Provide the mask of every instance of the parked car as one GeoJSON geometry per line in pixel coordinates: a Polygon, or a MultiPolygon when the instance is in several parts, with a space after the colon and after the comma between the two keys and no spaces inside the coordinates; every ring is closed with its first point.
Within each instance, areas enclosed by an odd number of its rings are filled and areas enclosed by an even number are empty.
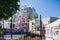
{"type": "MultiPolygon", "coordinates": [[[[22,30],[16,30],[12,29],[12,35],[24,34],[28,34],[30,33],[22,30]]],[[[5,29],[5,30],[4,34],[7,35],[11,35],[11,30],[9,29],[5,29]]]]}

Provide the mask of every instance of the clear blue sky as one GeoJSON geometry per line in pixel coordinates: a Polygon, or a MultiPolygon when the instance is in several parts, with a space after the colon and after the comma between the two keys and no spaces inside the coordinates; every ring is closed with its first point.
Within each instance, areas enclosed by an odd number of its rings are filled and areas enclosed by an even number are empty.
{"type": "Polygon", "coordinates": [[[53,16],[51,17],[60,16],[60,0],[20,0],[20,3],[21,5],[25,5],[29,7],[34,7],[35,8],[37,13],[38,13],[38,17],[41,13],[42,17],[48,17],[53,16]]]}

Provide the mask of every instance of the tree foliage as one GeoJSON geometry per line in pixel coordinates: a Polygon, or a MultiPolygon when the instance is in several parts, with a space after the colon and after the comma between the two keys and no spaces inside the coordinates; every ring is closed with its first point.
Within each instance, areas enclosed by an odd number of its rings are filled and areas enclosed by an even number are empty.
{"type": "Polygon", "coordinates": [[[36,13],[32,13],[32,18],[36,19],[37,17],[38,19],[38,14],[36,13]]]}
{"type": "Polygon", "coordinates": [[[10,17],[15,13],[16,13],[16,10],[18,10],[19,6],[18,4],[19,0],[0,0],[0,19],[5,18],[3,19],[8,19],[10,17]]]}
{"type": "Polygon", "coordinates": [[[38,18],[38,14],[36,13],[32,13],[30,16],[29,14],[24,17],[28,20],[34,18],[34,19],[38,18]]]}
{"type": "Polygon", "coordinates": [[[30,19],[30,15],[28,13],[25,17],[25,19],[28,19],[26,20],[30,19]]]}

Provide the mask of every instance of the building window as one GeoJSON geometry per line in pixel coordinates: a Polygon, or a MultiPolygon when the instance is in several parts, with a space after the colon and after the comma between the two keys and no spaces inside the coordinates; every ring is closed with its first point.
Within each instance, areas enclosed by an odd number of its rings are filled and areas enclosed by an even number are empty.
{"type": "Polygon", "coordinates": [[[34,25],[34,23],[31,24],[34,25]]]}

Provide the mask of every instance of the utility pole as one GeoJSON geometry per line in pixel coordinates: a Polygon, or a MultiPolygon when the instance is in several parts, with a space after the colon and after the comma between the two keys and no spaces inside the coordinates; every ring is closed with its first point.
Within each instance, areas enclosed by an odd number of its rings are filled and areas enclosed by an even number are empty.
{"type": "Polygon", "coordinates": [[[10,27],[11,31],[11,40],[12,38],[12,16],[10,21],[11,21],[10,27]]]}
{"type": "Polygon", "coordinates": [[[3,36],[3,40],[4,38],[4,17],[3,20],[3,27],[2,31],[3,30],[2,34],[3,36]]]}
{"type": "Polygon", "coordinates": [[[42,36],[42,23],[41,14],[40,17],[40,36],[42,36]]]}

